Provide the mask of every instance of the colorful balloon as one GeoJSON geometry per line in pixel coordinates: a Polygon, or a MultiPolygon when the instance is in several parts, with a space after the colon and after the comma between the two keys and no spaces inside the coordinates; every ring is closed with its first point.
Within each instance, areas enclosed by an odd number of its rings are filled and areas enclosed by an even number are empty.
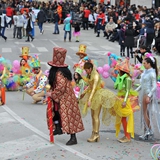
{"type": "Polygon", "coordinates": [[[107,72],[103,72],[102,75],[104,79],[105,77],[105,79],[109,77],[109,73],[107,72]]]}
{"type": "Polygon", "coordinates": [[[99,74],[102,74],[103,72],[103,68],[102,67],[98,67],[97,70],[99,74]]]}
{"type": "Polygon", "coordinates": [[[110,68],[111,67],[107,64],[106,63],[103,67],[103,71],[104,71],[108,72],[110,68]]]}

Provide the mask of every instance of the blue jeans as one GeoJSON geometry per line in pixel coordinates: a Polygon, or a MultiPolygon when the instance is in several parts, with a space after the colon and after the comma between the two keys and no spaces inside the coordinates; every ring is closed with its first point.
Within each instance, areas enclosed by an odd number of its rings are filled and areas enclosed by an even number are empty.
{"type": "Polygon", "coordinates": [[[67,33],[69,33],[69,40],[71,40],[71,31],[65,31],[64,38],[66,41],[67,33]]]}
{"type": "Polygon", "coordinates": [[[43,23],[38,23],[39,29],[40,29],[40,33],[42,33],[43,27],[43,23]]]}
{"type": "Polygon", "coordinates": [[[55,28],[54,33],[59,33],[59,31],[58,22],[55,22],[55,28]]]}
{"type": "Polygon", "coordinates": [[[4,37],[5,32],[5,28],[7,27],[1,27],[1,33],[4,37]]]}

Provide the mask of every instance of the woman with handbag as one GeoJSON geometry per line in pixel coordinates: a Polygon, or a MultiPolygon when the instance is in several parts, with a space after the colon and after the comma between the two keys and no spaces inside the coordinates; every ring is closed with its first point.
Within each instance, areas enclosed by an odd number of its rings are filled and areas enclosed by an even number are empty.
{"type": "Polygon", "coordinates": [[[116,113],[116,122],[115,126],[116,130],[116,136],[117,138],[120,131],[121,122],[122,123],[124,131],[125,136],[117,140],[120,141],[118,142],[125,143],[130,142],[132,136],[134,139],[134,110],[135,112],[138,108],[139,110],[138,101],[136,104],[135,101],[138,95],[138,93],[137,92],[132,90],[131,88],[132,86],[132,82],[130,74],[129,64],[129,60],[127,59],[126,58],[123,62],[116,66],[119,71],[119,73],[117,77],[116,81],[114,85],[114,88],[118,90],[117,96],[118,96],[122,103],[117,102],[114,108],[116,113]],[[134,100],[131,99],[135,98],[134,99],[134,100]],[[128,118],[128,122],[127,120],[128,118]],[[131,137],[130,136],[131,133],[131,137]]]}
{"type": "Polygon", "coordinates": [[[27,17],[24,27],[26,30],[27,35],[27,39],[26,42],[30,42],[30,38],[28,37],[31,37],[31,41],[35,40],[34,39],[31,33],[33,27],[31,19],[31,15],[30,17],[28,13],[27,17]]]}

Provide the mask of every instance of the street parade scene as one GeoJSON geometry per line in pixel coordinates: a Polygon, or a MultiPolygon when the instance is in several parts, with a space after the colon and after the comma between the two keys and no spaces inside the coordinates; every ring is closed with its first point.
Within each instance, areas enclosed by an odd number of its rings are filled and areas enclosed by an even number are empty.
{"type": "Polygon", "coordinates": [[[62,0],[45,1],[23,0],[0,0],[0,138],[0,160],[97,160],[160,160],[160,2],[157,0],[134,0],[102,0],[98,1],[94,0],[82,0],[78,1],[62,0]]]}

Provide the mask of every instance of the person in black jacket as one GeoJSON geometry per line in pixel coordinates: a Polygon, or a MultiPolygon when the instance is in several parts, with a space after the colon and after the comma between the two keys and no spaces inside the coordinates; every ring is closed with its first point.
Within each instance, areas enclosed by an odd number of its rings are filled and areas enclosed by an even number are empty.
{"type": "Polygon", "coordinates": [[[127,57],[130,57],[130,53],[131,54],[131,58],[133,58],[133,54],[134,40],[135,32],[133,28],[133,26],[130,22],[130,24],[128,24],[128,28],[125,32],[125,47],[127,47],[127,57]]]}
{"type": "Polygon", "coordinates": [[[58,23],[60,19],[59,15],[58,14],[56,9],[55,11],[54,17],[55,27],[53,35],[54,34],[59,34],[59,30],[58,23]]]}
{"type": "Polygon", "coordinates": [[[125,39],[125,35],[126,25],[125,24],[121,24],[121,28],[118,32],[119,38],[120,52],[120,56],[124,56],[125,58],[125,43],[124,45],[125,39]]]}
{"type": "Polygon", "coordinates": [[[140,50],[136,50],[135,52],[135,56],[138,61],[142,64],[144,56],[145,56],[145,54],[149,52],[150,54],[151,52],[151,50],[150,52],[146,46],[140,46],[140,50]],[[140,54],[140,55],[137,54],[141,53],[140,54]]]}

